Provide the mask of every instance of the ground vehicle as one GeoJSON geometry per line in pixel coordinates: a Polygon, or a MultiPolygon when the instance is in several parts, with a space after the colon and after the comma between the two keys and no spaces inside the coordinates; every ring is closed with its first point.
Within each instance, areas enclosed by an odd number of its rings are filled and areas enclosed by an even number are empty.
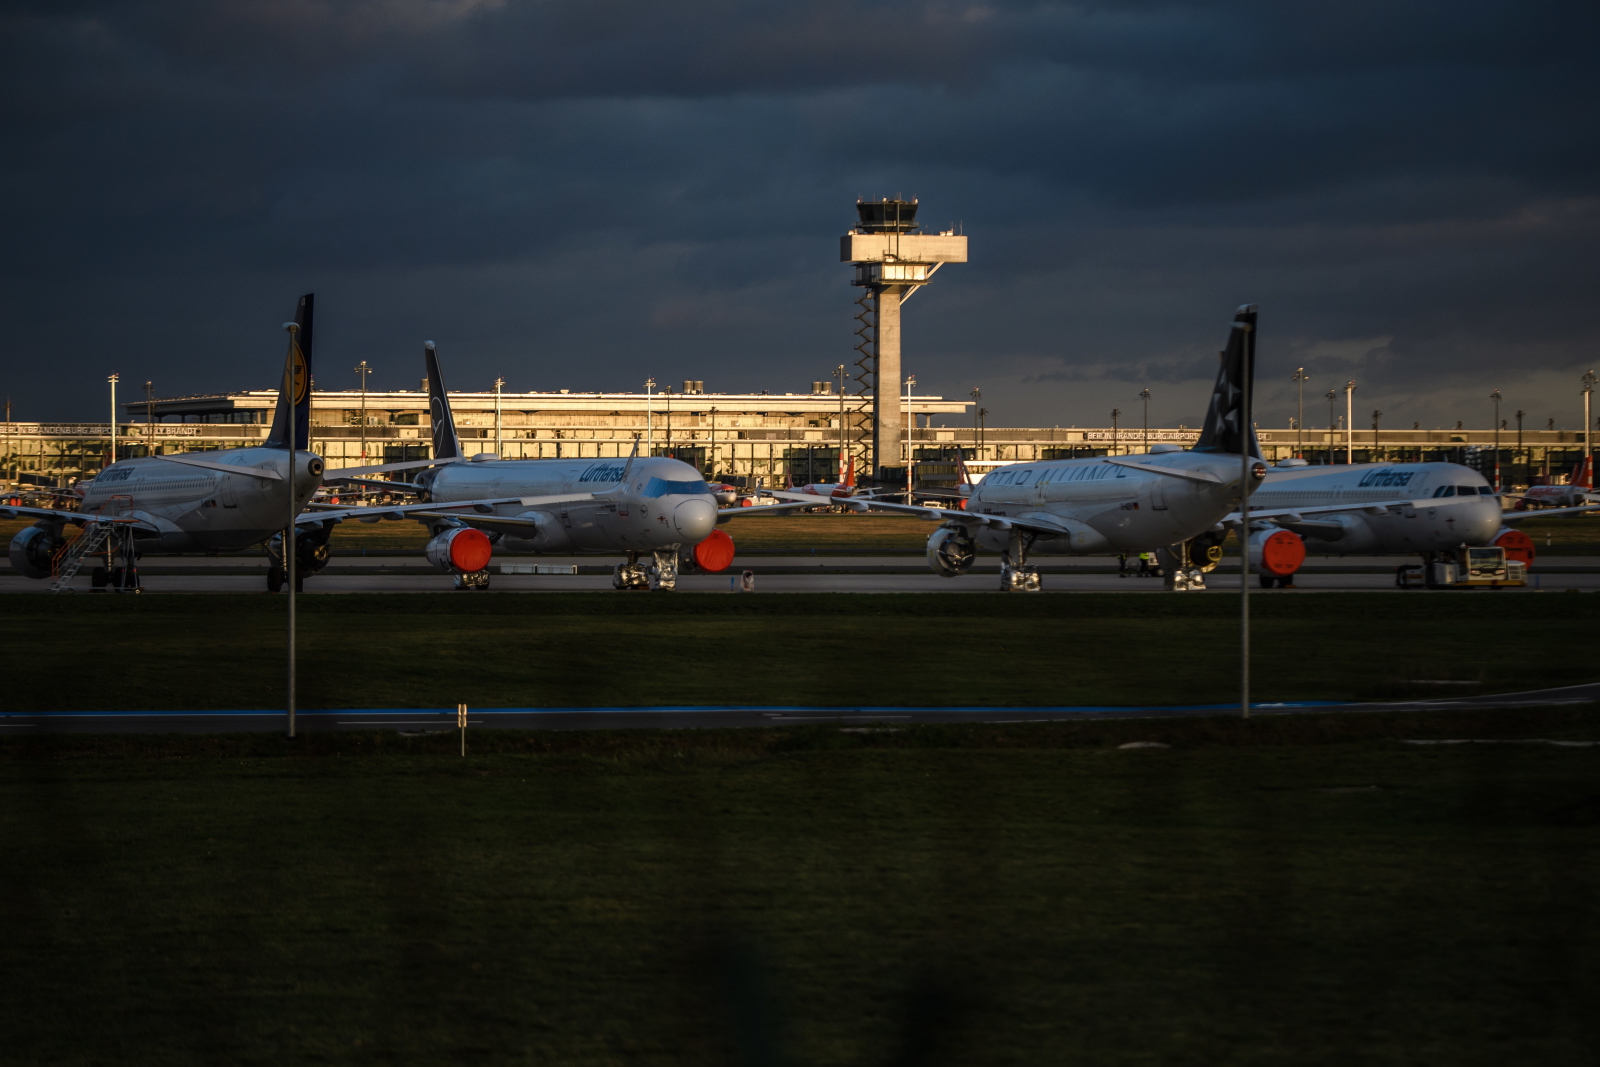
{"type": "Polygon", "coordinates": [[[1429,588],[1452,588],[1521,586],[1526,585],[1526,564],[1520,560],[1507,558],[1506,548],[1498,546],[1476,547],[1462,546],[1456,549],[1432,554],[1433,558],[1422,564],[1403,565],[1396,571],[1396,585],[1402,588],[1425,586],[1429,588]]]}

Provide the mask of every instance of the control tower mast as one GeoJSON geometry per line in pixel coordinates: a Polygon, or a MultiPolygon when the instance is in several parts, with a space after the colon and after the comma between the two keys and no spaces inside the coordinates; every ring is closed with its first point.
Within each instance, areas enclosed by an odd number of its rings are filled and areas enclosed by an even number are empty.
{"type": "Polygon", "coordinates": [[[864,385],[873,402],[871,429],[874,477],[885,479],[884,468],[897,468],[910,461],[910,455],[902,456],[902,439],[908,439],[908,414],[901,405],[901,305],[945,263],[967,262],[967,238],[948,231],[932,234],[919,233],[916,222],[917,200],[883,199],[857,202],[858,224],[841,239],[841,261],[855,264],[854,286],[864,287],[870,321],[869,344],[863,346],[864,385]]]}

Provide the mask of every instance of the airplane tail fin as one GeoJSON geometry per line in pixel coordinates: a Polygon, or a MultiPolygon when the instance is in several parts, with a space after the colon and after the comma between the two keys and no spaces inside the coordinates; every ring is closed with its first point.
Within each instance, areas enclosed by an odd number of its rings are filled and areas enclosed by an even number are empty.
{"type": "Polygon", "coordinates": [[[1260,450],[1252,420],[1252,412],[1244,409],[1245,383],[1253,383],[1258,305],[1248,304],[1237,308],[1225,350],[1220,353],[1221,364],[1201,435],[1192,451],[1260,456],[1260,450]]]}
{"type": "Polygon", "coordinates": [[[854,488],[856,483],[855,480],[855,459],[853,453],[849,458],[846,476],[843,485],[847,488],[854,488]]]}
{"type": "Polygon", "coordinates": [[[293,337],[287,365],[283,373],[272,425],[265,448],[288,448],[289,404],[294,404],[295,441],[293,446],[298,450],[308,449],[312,374],[314,294],[308,293],[299,298],[294,320],[298,327],[293,337]]]}
{"type": "Polygon", "coordinates": [[[958,448],[957,451],[957,461],[960,478],[960,485],[969,486],[973,484],[965,462],[964,452],[958,448]]]}
{"type": "Polygon", "coordinates": [[[462,454],[460,444],[447,394],[440,369],[435,344],[429,340],[425,345],[425,355],[432,434],[433,459],[458,459],[462,454]]]}
{"type": "Polygon", "coordinates": [[[1572,484],[1575,487],[1591,490],[1594,490],[1594,481],[1592,461],[1586,457],[1578,462],[1572,484]]]}

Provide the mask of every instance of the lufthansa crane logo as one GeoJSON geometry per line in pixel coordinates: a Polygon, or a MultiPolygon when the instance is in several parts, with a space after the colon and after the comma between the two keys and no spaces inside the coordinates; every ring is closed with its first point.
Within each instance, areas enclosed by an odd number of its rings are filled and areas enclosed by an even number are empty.
{"type": "Polygon", "coordinates": [[[305,357],[297,342],[292,348],[290,363],[292,379],[291,387],[292,401],[297,406],[306,400],[309,387],[309,377],[305,357]]]}

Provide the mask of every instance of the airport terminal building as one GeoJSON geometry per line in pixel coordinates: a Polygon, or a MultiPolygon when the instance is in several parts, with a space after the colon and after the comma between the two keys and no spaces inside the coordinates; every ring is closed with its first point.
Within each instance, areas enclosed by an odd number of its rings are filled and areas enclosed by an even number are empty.
{"type": "MultiPolygon", "coordinates": [[[[841,442],[864,473],[871,413],[859,397],[839,397],[827,382],[814,383],[812,393],[707,394],[698,382],[684,382],[684,389],[654,394],[585,392],[452,392],[451,401],[465,453],[492,452],[507,458],[578,458],[627,456],[636,438],[655,455],[674,455],[715,479],[769,487],[837,479],[841,442]]],[[[1497,445],[1502,477],[1507,486],[1570,471],[1584,450],[1583,431],[1462,429],[1307,430],[1264,428],[1257,430],[1267,460],[1303,455],[1311,463],[1442,460],[1492,470],[1497,445]]],[[[915,480],[922,484],[951,484],[956,478],[957,450],[979,474],[997,463],[1141,452],[1154,443],[1192,444],[1200,433],[1188,427],[993,427],[973,425],[972,402],[912,394],[906,416],[915,480]]],[[[431,458],[429,409],[424,391],[318,391],[313,394],[311,445],[333,468],[431,458]]],[[[275,389],[132,401],[124,406],[129,419],[115,428],[116,458],[238,447],[265,440],[276,399],[275,389]]],[[[107,423],[68,424],[0,422],[0,456],[7,485],[66,486],[103,468],[111,453],[113,427],[107,423]]]]}

